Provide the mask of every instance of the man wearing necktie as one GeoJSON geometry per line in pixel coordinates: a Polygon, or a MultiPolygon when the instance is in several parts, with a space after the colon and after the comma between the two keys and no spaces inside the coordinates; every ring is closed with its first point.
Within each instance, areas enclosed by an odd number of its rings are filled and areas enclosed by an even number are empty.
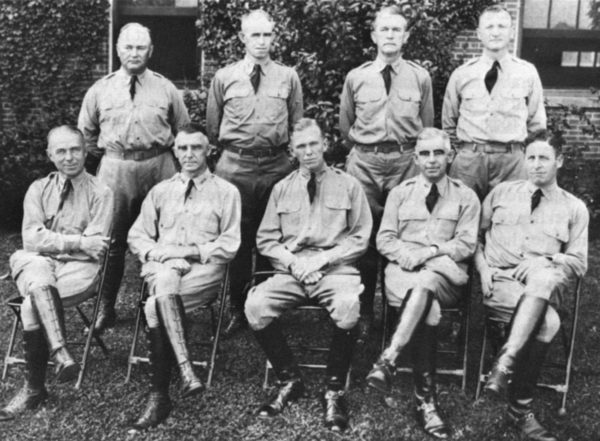
{"type": "Polygon", "coordinates": [[[473,255],[476,246],[480,209],[480,203],[475,193],[460,181],[448,177],[445,170],[454,158],[448,135],[440,129],[426,128],[418,136],[413,159],[421,172],[418,176],[403,182],[392,190],[388,198],[377,238],[378,251],[389,261],[385,271],[386,299],[392,307],[399,308],[399,319],[389,345],[381,355],[367,377],[367,385],[385,393],[389,393],[397,358],[412,341],[412,354],[416,407],[420,423],[426,432],[437,438],[444,439],[449,437],[450,432],[438,409],[435,379],[435,362],[437,343],[436,330],[441,318],[441,308],[455,306],[464,292],[461,286],[467,283],[466,265],[464,261],[473,255]]]}
{"type": "Polygon", "coordinates": [[[323,399],[326,427],[336,431],[344,431],[349,423],[344,395],[344,384],[351,361],[355,338],[354,330],[359,318],[359,296],[363,288],[356,263],[367,247],[372,224],[367,200],[361,187],[356,179],[341,171],[327,166],[323,157],[326,146],[321,130],[314,120],[303,118],[295,125],[291,143],[293,155],[298,159],[299,168],[274,186],[257,235],[257,250],[270,260],[274,267],[284,273],[273,276],[250,291],[245,306],[246,317],[256,338],[274,369],[280,388],[272,398],[259,408],[259,417],[272,417],[282,412],[289,402],[298,399],[304,392],[304,386],[298,366],[286,342],[278,319],[285,311],[310,300],[316,301],[327,310],[335,325],[328,355],[326,389],[323,399]]]}
{"type": "Polygon", "coordinates": [[[137,23],[128,23],[121,29],[117,43],[117,51],[121,64],[120,69],[97,81],[88,91],[83,101],[78,124],[85,136],[91,162],[89,166],[94,169],[102,157],[96,176],[111,188],[115,196],[114,231],[115,242],[111,248],[104,287],[102,308],[95,326],[97,333],[115,325],[115,303],[123,273],[128,230],[139,213],[141,203],[149,190],[157,183],[174,175],[176,170],[171,150],[177,130],[190,121],[181,94],[169,80],[147,68],[153,48],[149,29],[137,23]]]}
{"type": "Polygon", "coordinates": [[[206,159],[209,147],[208,139],[197,125],[182,127],[175,140],[174,152],[181,166],[181,172],[153,187],[144,201],[139,216],[129,232],[128,239],[129,246],[142,262],[142,275],[148,284],[149,296],[145,305],[145,314],[148,332],[151,387],[146,406],[131,430],[137,431],[156,426],[169,416],[171,408],[169,391],[171,364],[177,366],[181,379],[181,397],[187,397],[202,391],[204,385],[195,374],[189,356],[185,323],[185,314],[214,300],[218,293],[227,263],[233,258],[240,244],[240,224],[241,210],[239,193],[233,185],[211,173],[208,169],[206,159]]]}
{"type": "Polygon", "coordinates": [[[375,238],[383,212],[387,195],[399,183],[416,175],[417,171],[413,158],[416,137],[423,128],[433,126],[434,115],[431,80],[427,71],[415,63],[402,59],[402,48],[409,36],[406,19],[397,6],[383,7],[377,14],[373,23],[372,40],[377,46],[377,56],[374,61],[366,63],[348,72],[342,92],[339,121],[340,132],[350,152],[347,159],[346,171],[357,178],[363,187],[369,201],[374,223],[369,250],[360,261],[360,270],[365,290],[361,296],[361,315],[360,330],[362,341],[366,338],[373,319],[373,301],[376,287],[378,254],[375,245],[375,238]]]}
{"type": "Polygon", "coordinates": [[[540,441],[554,441],[558,439],[536,420],[532,410],[533,395],[548,346],[560,328],[560,318],[557,312],[563,295],[569,292],[569,278],[584,276],[587,266],[589,212],[583,202],[557,185],[556,175],[563,162],[560,150],[549,143],[543,133],[525,149],[525,162],[529,180],[506,182],[495,187],[483,201],[480,240],[475,258],[476,267],[480,274],[485,305],[489,316],[506,323],[511,323],[509,334],[497,357],[485,389],[503,397],[508,393],[508,415],[525,439],[540,441]]]}
{"type": "MultiPolygon", "coordinates": [[[[254,10],[241,17],[241,30],[239,36],[245,47],[244,59],[223,68],[215,74],[209,91],[207,107],[207,128],[210,141],[223,150],[215,171],[217,175],[236,185],[242,197],[242,243],[238,254],[232,263],[230,297],[231,320],[223,333],[227,338],[246,326],[243,308],[246,296],[246,288],[251,279],[252,253],[256,243],[256,233],[264,212],[269,195],[274,184],[288,174],[292,169],[287,152],[290,128],[302,117],[303,111],[302,89],[298,75],[293,68],[282,65],[270,59],[270,49],[275,36],[273,19],[264,10],[254,10]]],[[[265,260],[257,255],[256,266],[259,270],[269,268],[265,260]]]]}
{"type": "Polygon", "coordinates": [[[514,33],[510,13],[501,6],[495,5],[485,9],[480,16],[477,33],[483,47],[482,55],[467,62],[453,72],[447,86],[442,109],[442,126],[450,135],[457,154],[450,170],[450,176],[460,179],[467,185],[475,190],[481,200],[498,184],[503,181],[523,179],[527,176],[524,161],[524,142],[528,135],[546,128],[546,116],[541,82],[536,69],[532,64],[508,53],[514,33]]]}
{"type": "Polygon", "coordinates": [[[99,261],[108,248],[113,206],[113,196],[111,190],[97,179],[84,171],[86,153],[83,135],[76,127],[61,126],[51,130],[48,136],[47,155],[58,170],[32,183],[25,196],[22,235],[24,249],[16,251],[10,258],[12,276],[23,299],[21,310],[26,372],[24,386],[0,412],[0,421],[11,419],[28,409],[33,409],[47,398],[45,383],[46,370],[49,356],[53,358],[56,370],[55,382],[65,382],[77,378],[80,367],[69,353],[65,339],[64,306],[75,306],[94,295],[98,279],[99,261]]]}

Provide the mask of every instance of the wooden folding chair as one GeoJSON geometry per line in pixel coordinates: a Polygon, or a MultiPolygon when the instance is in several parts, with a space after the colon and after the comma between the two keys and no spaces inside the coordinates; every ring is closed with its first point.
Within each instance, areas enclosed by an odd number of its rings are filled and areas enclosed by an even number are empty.
{"type": "MultiPolygon", "coordinates": [[[[198,360],[192,361],[193,365],[208,369],[208,375],[206,383],[207,388],[211,387],[215,369],[216,360],[223,322],[227,294],[229,286],[229,265],[227,265],[218,298],[218,310],[216,320],[213,305],[215,301],[197,309],[209,313],[211,318],[211,339],[208,341],[201,341],[195,342],[199,345],[209,345],[211,348],[211,354],[209,360],[198,360]]],[[[148,294],[148,287],[146,281],[144,280],[141,287],[137,304],[136,323],[132,343],[128,360],[128,368],[125,383],[128,383],[131,377],[133,366],[143,363],[145,364],[149,363],[148,357],[137,355],[138,341],[142,325],[147,326],[145,322],[144,308],[148,294]]]]}
{"type": "MultiPolygon", "coordinates": [[[[85,301],[88,302],[94,298],[92,317],[88,318],[84,312],[81,304],[74,306],[77,313],[87,330],[85,341],[77,340],[69,340],[69,345],[80,346],[84,346],[84,349],[80,365],[81,367],[75,389],[80,389],[88,368],[88,360],[92,346],[99,346],[106,357],[110,353],[99,334],[89,331],[93,329],[93,324],[95,323],[100,309],[101,295],[103,289],[106,273],[109,251],[108,249],[102,258],[102,262],[99,268],[99,275],[97,285],[96,294],[85,301]],[[91,343],[94,339],[95,344],[91,343]]],[[[9,366],[17,364],[25,364],[25,360],[15,354],[15,349],[18,330],[22,327],[21,314],[21,306],[23,301],[23,297],[19,296],[9,300],[7,303],[14,313],[14,318],[9,339],[8,346],[4,360],[4,364],[2,374],[2,381],[7,377],[9,366]]],[[[49,365],[53,366],[55,364],[50,361],[49,365]]],[[[114,243],[112,237],[110,243],[114,243]]]]}
{"type": "MultiPolygon", "coordinates": [[[[577,278],[575,281],[573,304],[570,313],[570,328],[569,333],[565,327],[565,313],[561,318],[560,337],[564,358],[564,362],[558,362],[547,360],[543,367],[562,371],[562,380],[558,382],[547,383],[539,382],[536,386],[552,390],[561,394],[561,406],[558,411],[559,415],[563,416],[567,414],[566,407],[567,397],[571,381],[574,347],[579,315],[580,301],[580,292],[583,278],[577,278]]],[[[488,328],[487,324],[488,320],[493,321],[492,317],[486,317],[486,326],[484,326],[483,339],[479,362],[478,379],[475,398],[479,399],[481,392],[482,386],[487,380],[489,374],[485,374],[488,355],[488,346],[490,343],[488,336],[488,328]]]]}

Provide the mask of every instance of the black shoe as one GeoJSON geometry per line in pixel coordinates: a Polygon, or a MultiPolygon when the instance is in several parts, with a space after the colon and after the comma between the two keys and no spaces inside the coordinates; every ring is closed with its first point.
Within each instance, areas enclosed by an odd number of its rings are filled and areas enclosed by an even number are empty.
{"type": "Polygon", "coordinates": [[[248,324],[246,319],[243,313],[239,312],[235,312],[231,314],[231,318],[228,324],[224,330],[222,334],[223,338],[231,338],[237,333],[247,328],[248,324]]]}
{"type": "Polygon", "coordinates": [[[393,376],[396,368],[387,360],[382,357],[381,356],[373,366],[366,378],[368,386],[388,395],[391,391],[393,376]]]}
{"type": "Polygon", "coordinates": [[[28,410],[33,409],[40,405],[48,396],[46,389],[34,390],[24,385],[14,397],[9,402],[5,407],[0,410],[0,422],[14,419],[18,415],[28,410]]]}
{"type": "Polygon", "coordinates": [[[70,354],[65,347],[61,347],[54,354],[56,366],[55,370],[56,374],[54,380],[55,383],[65,383],[77,379],[80,371],[80,365],[74,361],[70,354]]]}
{"type": "Polygon", "coordinates": [[[557,437],[542,426],[536,418],[532,411],[522,414],[509,410],[508,415],[509,418],[520,433],[522,439],[534,441],[558,441],[557,437]]]}
{"type": "Polygon", "coordinates": [[[450,436],[450,431],[447,425],[441,415],[436,400],[431,398],[425,399],[417,397],[416,413],[418,422],[426,433],[438,439],[448,439],[450,436]]]}
{"type": "Polygon", "coordinates": [[[142,431],[152,427],[155,427],[165,420],[168,416],[172,408],[169,396],[167,394],[159,392],[151,392],[148,397],[145,409],[135,423],[133,423],[132,428],[130,432],[142,431]]]}
{"type": "Polygon", "coordinates": [[[357,344],[364,344],[368,339],[370,335],[373,326],[374,318],[373,313],[367,314],[361,314],[358,323],[358,329],[357,344]]]}
{"type": "Polygon", "coordinates": [[[513,371],[513,367],[515,363],[514,359],[515,358],[503,351],[502,350],[494,364],[485,385],[485,390],[491,392],[501,398],[505,398],[507,393],[508,386],[510,382],[513,371]]]}
{"type": "Polygon", "coordinates": [[[94,327],[94,332],[98,333],[98,335],[105,331],[106,329],[113,328],[116,324],[116,312],[114,308],[115,307],[103,306],[100,310],[96,321],[94,327]]]}
{"type": "Polygon", "coordinates": [[[301,379],[297,378],[282,383],[277,393],[274,395],[258,409],[258,417],[272,417],[281,413],[289,403],[296,400],[303,395],[305,389],[304,384],[301,379]]]}
{"type": "Polygon", "coordinates": [[[347,405],[344,397],[344,393],[341,389],[340,391],[329,390],[325,393],[323,401],[325,412],[325,426],[329,429],[335,432],[342,432],[348,428],[348,416],[347,405]]]}

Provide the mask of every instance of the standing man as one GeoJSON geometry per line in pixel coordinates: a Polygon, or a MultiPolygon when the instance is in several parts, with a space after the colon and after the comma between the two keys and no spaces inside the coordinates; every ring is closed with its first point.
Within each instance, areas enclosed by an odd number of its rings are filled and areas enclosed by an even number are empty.
{"type": "Polygon", "coordinates": [[[366,63],[348,73],[341,96],[339,127],[342,136],[351,150],[347,159],[346,171],[359,180],[368,198],[373,218],[374,225],[369,249],[360,262],[361,275],[365,289],[361,297],[361,314],[360,331],[362,340],[367,335],[373,320],[373,301],[376,287],[378,254],[375,245],[375,238],[389,191],[403,181],[416,175],[417,171],[413,158],[416,137],[423,128],[432,126],[434,116],[431,79],[427,71],[415,63],[402,59],[402,48],[409,36],[406,19],[397,6],[389,6],[381,9],[376,15],[371,36],[377,47],[377,57],[375,61],[366,63]]]}
{"type": "Polygon", "coordinates": [[[447,177],[446,170],[452,160],[453,154],[448,135],[440,129],[426,128],[418,136],[414,159],[420,170],[420,175],[397,186],[389,195],[377,240],[378,249],[389,262],[385,271],[386,296],[390,306],[400,309],[398,322],[390,343],[367,376],[368,385],[389,394],[396,359],[412,340],[412,352],[416,409],[420,424],[427,433],[439,439],[447,439],[450,432],[438,409],[435,384],[437,340],[436,330],[441,318],[441,308],[455,307],[465,293],[461,286],[467,283],[466,260],[475,253],[480,212],[480,203],[475,193],[460,181],[447,177]]]}
{"type": "Polygon", "coordinates": [[[148,328],[151,391],[145,408],[133,427],[134,431],[156,426],[169,416],[171,408],[169,393],[171,363],[175,363],[181,375],[181,396],[185,397],[199,393],[204,386],[195,374],[189,355],[185,325],[185,314],[214,300],[222,282],[227,264],[234,256],[239,246],[241,209],[239,192],[234,186],[209,172],[206,161],[209,145],[208,139],[197,126],[191,125],[181,129],[175,140],[174,152],[181,166],[181,173],[156,185],[143,202],[140,214],[129,233],[128,240],[131,249],[142,262],[142,274],[149,286],[149,296],[145,305],[145,315],[148,328]]]}
{"type": "Polygon", "coordinates": [[[339,170],[327,166],[324,159],[325,143],[321,130],[314,120],[303,118],[295,125],[292,140],[292,152],[299,162],[299,169],[275,185],[257,236],[257,246],[260,253],[269,258],[275,268],[287,274],[277,274],[250,291],[245,307],[246,316],[256,338],[266,354],[279,381],[280,388],[276,395],[259,408],[259,416],[272,417],[282,412],[289,402],[297,399],[303,394],[304,386],[297,364],[283,335],[278,318],[287,310],[308,300],[315,300],[327,310],[335,324],[327,364],[327,383],[324,397],[325,425],[335,431],[344,431],[348,424],[348,416],[344,396],[344,384],[351,362],[355,338],[354,330],[359,318],[359,295],[363,288],[355,263],[367,248],[372,223],[367,200],[359,184],[354,178],[339,170]]]}
{"type": "Polygon", "coordinates": [[[84,170],[86,153],[83,135],[76,127],[61,126],[51,130],[48,136],[47,155],[58,171],[32,183],[25,196],[22,235],[24,249],[16,251],[10,258],[12,276],[22,297],[21,312],[25,366],[25,382],[22,388],[0,412],[0,421],[9,420],[29,409],[34,409],[49,396],[44,384],[49,356],[54,359],[56,370],[55,382],[65,382],[77,378],[80,366],[72,357],[67,347],[63,307],[76,305],[88,299],[95,294],[99,275],[99,262],[108,247],[113,208],[113,195],[109,188],[84,170]]]}
{"type": "Polygon", "coordinates": [[[524,142],[528,135],[546,128],[546,117],[541,82],[535,66],[508,53],[513,31],[512,19],[508,11],[501,6],[495,5],[485,9],[480,16],[477,34],[483,46],[483,54],[457,68],[450,77],[445,94],[442,113],[442,126],[449,134],[458,153],[451,167],[450,175],[461,180],[476,191],[481,201],[493,187],[503,181],[525,179],[527,174],[524,162],[524,142]]]}
{"type": "Polygon", "coordinates": [[[525,152],[525,162],[529,179],[503,183],[494,188],[483,202],[480,240],[475,260],[481,278],[483,295],[488,314],[511,325],[508,337],[497,357],[485,387],[488,391],[504,396],[508,390],[508,416],[524,439],[539,441],[556,441],[557,437],[544,428],[535,418],[532,408],[533,397],[538,377],[550,343],[560,328],[560,318],[557,312],[563,296],[569,293],[569,278],[583,276],[587,268],[589,214],[583,202],[557,185],[557,171],[562,166],[563,158],[558,148],[541,138],[528,145],[525,152]]]}
{"type": "Polygon", "coordinates": [[[104,285],[103,302],[95,328],[98,333],[114,325],[116,320],[115,303],[124,269],[127,233],[139,212],[140,206],[147,192],[157,183],[174,175],[176,171],[174,160],[170,151],[178,129],[190,121],[181,95],[169,80],[147,68],[153,49],[149,29],[137,23],[129,23],[122,28],[117,41],[117,51],[122,68],[97,81],[86,93],[79,116],[79,128],[84,134],[89,152],[97,158],[103,155],[97,174],[98,178],[112,189],[115,196],[115,208],[113,229],[115,242],[110,250],[106,281],[104,285]]]}
{"type": "MultiPolygon", "coordinates": [[[[273,19],[263,10],[254,10],[242,17],[239,37],[245,46],[246,54],[244,59],[221,69],[215,75],[209,92],[207,110],[207,127],[210,140],[224,149],[216,168],[216,174],[234,184],[240,192],[242,200],[242,242],[238,253],[231,265],[230,305],[231,311],[231,320],[224,332],[224,336],[230,336],[247,325],[243,312],[247,286],[251,278],[252,256],[257,230],[263,215],[270,192],[274,184],[291,172],[291,166],[287,153],[290,127],[303,115],[302,91],[298,75],[293,69],[270,60],[270,49],[275,36],[273,19]]],[[[267,262],[257,256],[257,267],[264,267],[267,262]]]]}

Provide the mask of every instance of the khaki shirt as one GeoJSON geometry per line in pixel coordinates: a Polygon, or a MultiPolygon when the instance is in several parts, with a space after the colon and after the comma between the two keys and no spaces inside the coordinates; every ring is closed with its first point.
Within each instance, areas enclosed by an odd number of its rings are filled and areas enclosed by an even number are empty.
{"type": "Polygon", "coordinates": [[[541,256],[551,258],[555,264],[564,268],[568,275],[582,276],[586,272],[587,266],[589,214],[585,205],[582,201],[556,185],[544,192],[539,204],[531,214],[531,197],[536,188],[531,182],[522,180],[501,183],[493,189],[483,202],[481,225],[481,233],[486,235],[484,253],[488,266],[498,268],[513,268],[524,260],[541,256]]]}
{"type": "Polygon", "coordinates": [[[212,81],[208,96],[207,113],[207,129],[211,142],[243,148],[264,147],[276,147],[288,143],[290,128],[303,116],[303,106],[302,89],[298,75],[294,69],[270,60],[261,65],[262,73],[258,91],[255,93],[249,78],[255,64],[247,57],[242,60],[218,70],[212,81]]]}
{"type": "Polygon", "coordinates": [[[78,127],[85,135],[88,151],[107,150],[122,152],[126,150],[143,150],[153,148],[167,148],[173,146],[174,138],[179,128],[191,122],[181,94],[172,83],[161,75],[148,69],[138,76],[135,97],[132,102],[130,95],[130,76],[121,69],[100,79],[89,89],[84,98],[78,121],[78,127]]]}
{"type": "Polygon", "coordinates": [[[442,126],[454,140],[479,143],[498,142],[523,142],[529,134],[546,128],[546,116],[541,81],[533,64],[508,54],[499,61],[500,67],[497,80],[491,94],[487,91],[484,80],[493,63],[492,59],[484,55],[469,61],[455,70],[450,77],[445,94],[442,112],[442,126]]]}
{"type": "Polygon", "coordinates": [[[79,250],[79,244],[82,236],[109,236],[113,212],[113,192],[95,177],[83,171],[77,178],[71,179],[72,189],[67,196],[59,212],[60,195],[66,179],[57,171],[32,183],[25,196],[22,230],[23,250],[51,256],[58,260],[92,260],[89,256],[79,250]]]}
{"type": "Polygon", "coordinates": [[[236,187],[207,171],[194,179],[194,186],[186,200],[185,196],[188,180],[180,173],[169,179],[161,182],[152,188],[142,204],[140,214],[128,234],[128,243],[132,252],[138,256],[143,263],[147,262],[147,254],[158,246],[172,245],[185,246],[196,246],[200,253],[197,259],[202,263],[227,263],[235,256],[240,244],[241,205],[239,192],[236,187]]]}
{"type": "Polygon", "coordinates": [[[476,249],[480,211],[480,203],[475,193],[460,181],[445,176],[437,185],[440,196],[431,213],[427,210],[425,200],[431,188],[431,184],[420,175],[402,183],[391,191],[387,200],[381,226],[376,238],[377,248],[382,255],[392,261],[397,261],[401,254],[409,250],[434,245],[439,246],[439,254],[446,254],[456,262],[460,262],[472,256],[476,249]]]}
{"type": "Polygon", "coordinates": [[[276,268],[286,270],[296,259],[295,254],[306,250],[325,253],[330,267],[352,264],[366,251],[372,227],[372,219],[366,196],[357,180],[344,172],[327,166],[324,171],[317,176],[317,189],[313,203],[309,203],[307,185],[310,175],[307,170],[301,169],[293,172],[274,186],[263,218],[257,234],[257,247],[260,253],[270,259],[276,268]]]}
{"type": "Polygon", "coordinates": [[[364,64],[350,71],[346,78],[341,97],[339,124],[341,135],[347,142],[362,144],[376,144],[386,142],[402,143],[415,140],[419,132],[425,127],[432,127],[434,115],[431,79],[427,71],[413,62],[400,58],[393,64],[392,81],[388,96],[381,71],[387,66],[379,59],[364,64]]]}

